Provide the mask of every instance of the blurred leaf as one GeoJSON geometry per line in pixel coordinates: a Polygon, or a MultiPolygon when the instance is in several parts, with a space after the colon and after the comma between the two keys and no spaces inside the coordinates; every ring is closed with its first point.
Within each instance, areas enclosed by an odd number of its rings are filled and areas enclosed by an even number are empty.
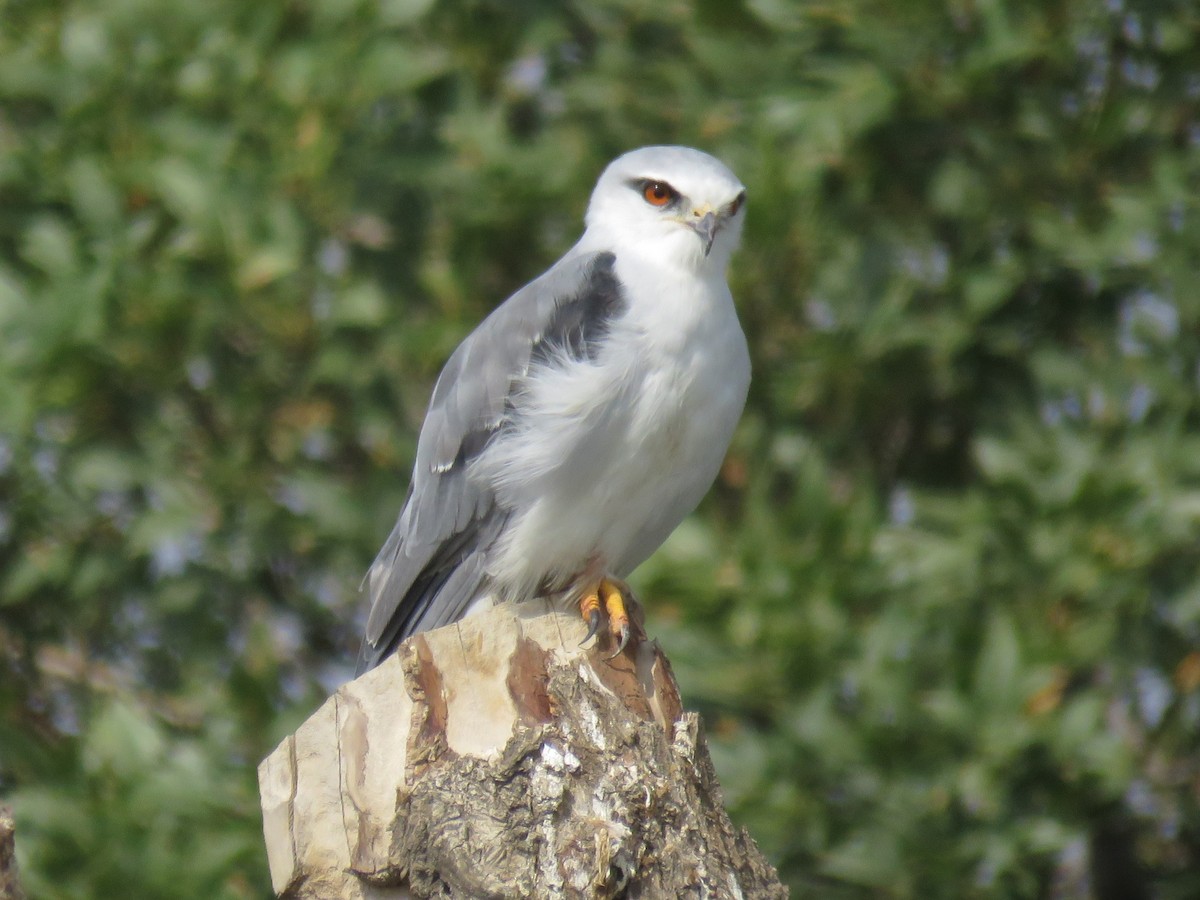
{"type": "Polygon", "coordinates": [[[349,674],[364,610],[356,588],[402,504],[422,417],[441,364],[476,322],[575,243],[594,179],[614,155],[641,144],[689,143],[726,159],[749,188],[748,221],[730,279],[755,362],[749,407],[713,492],[632,579],[692,706],[704,713],[732,813],[769,851],[797,897],[951,897],[1200,896],[1195,856],[1200,605],[1196,568],[1200,488],[1200,168],[1192,8],[1188,4],[784,3],[435,4],[429,0],[328,0],[288,4],[15,1],[0,31],[0,789],[18,808],[23,875],[33,897],[260,897],[268,894],[253,766],[349,674]]]}

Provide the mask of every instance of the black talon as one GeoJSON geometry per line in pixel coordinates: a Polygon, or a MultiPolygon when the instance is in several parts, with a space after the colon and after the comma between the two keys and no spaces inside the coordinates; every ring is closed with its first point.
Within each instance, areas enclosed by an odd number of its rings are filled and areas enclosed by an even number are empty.
{"type": "Polygon", "coordinates": [[[618,646],[614,652],[605,659],[611,660],[620,655],[627,646],[631,629],[628,624],[624,624],[620,629],[618,646]]]}
{"type": "Polygon", "coordinates": [[[595,609],[589,614],[588,619],[589,626],[588,631],[584,639],[580,642],[579,646],[582,646],[592,639],[597,633],[599,629],[601,621],[601,616],[599,610],[595,609]]]}

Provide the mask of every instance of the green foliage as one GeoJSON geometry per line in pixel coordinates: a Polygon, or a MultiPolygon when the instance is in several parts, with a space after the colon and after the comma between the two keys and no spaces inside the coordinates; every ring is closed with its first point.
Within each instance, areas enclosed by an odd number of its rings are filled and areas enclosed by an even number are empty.
{"type": "Polygon", "coordinates": [[[428,390],[443,360],[479,317],[573,242],[591,183],[609,158],[641,143],[691,143],[725,158],[749,186],[750,215],[733,282],[756,361],[751,403],[714,496],[636,576],[651,626],[672,655],[689,704],[704,711],[729,802],[802,897],[1195,897],[1200,891],[1199,731],[1200,727],[1200,97],[1194,5],[1177,2],[734,2],[581,4],[334,0],[282,3],[2,0],[0,39],[0,790],[16,805],[24,877],[35,897],[258,897],[267,893],[253,766],[350,672],[363,606],[355,587],[400,505],[428,390]]]}

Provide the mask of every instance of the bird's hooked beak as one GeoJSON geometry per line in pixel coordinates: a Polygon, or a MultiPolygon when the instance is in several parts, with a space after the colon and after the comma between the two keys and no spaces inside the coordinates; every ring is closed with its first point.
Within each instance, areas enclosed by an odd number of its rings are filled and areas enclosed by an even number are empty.
{"type": "MultiPolygon", "coordinates": [[[[704,213],[702,217],[689,221],[688,225],[699,235],[703,243],[705,256],[708,256],[715,239],[716,234],[720,227],[721,222],[715,213],[710,210],[704,213]]],[[[697,215],[701,211],[697,210],[697,215]]]]}

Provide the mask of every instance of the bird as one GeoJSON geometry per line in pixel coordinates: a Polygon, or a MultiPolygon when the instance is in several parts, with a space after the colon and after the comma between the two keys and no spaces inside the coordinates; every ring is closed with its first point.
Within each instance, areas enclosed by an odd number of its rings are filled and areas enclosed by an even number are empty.
{"type": "Polygon", "coordinates": [[[552,267],[497,306],[453,352],[436,381],[418,441],[408,492],[394,527],[363,580],[371,599],[357,674],[376,668],[409,636],[443,626],[497,603],[544,597],[580,612],[591,640],[606,617],[615,656],[624,650],[631,635],[629,574],[655,551],[697,505],[715,481],[743,410],[750,382],[750,355],[727,281],[727,268],[742,236],[747,189],[726,165],[706,152],[682,146],[650,146],[626,152],[603,169],[589,200],[582,237],[552,267]]]}

